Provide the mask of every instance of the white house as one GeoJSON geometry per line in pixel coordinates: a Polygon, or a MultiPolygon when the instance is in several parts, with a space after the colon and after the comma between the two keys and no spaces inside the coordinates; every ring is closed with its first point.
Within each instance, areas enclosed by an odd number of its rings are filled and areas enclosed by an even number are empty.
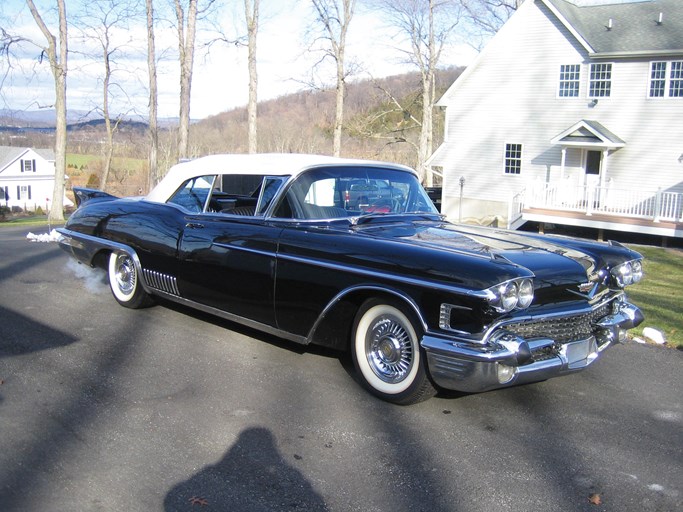
{"type": "MultiPolygon", "coordinates": [[[[6,206],[10,208],[20,208],[24,211],[28,210],[33,211],[39,207],[48,212],[53,195],[55,171],[54,161],[55,159],[53,150],[0,146],[0,206],[6,206]]],[[[73,205],[73,203],[65,197],[64,202],[65,206],[73,205]]]]}
{"type": "Polygon", "coordinates": [[[445,141],[435,152],[427,163],[443,175],[443,211],[453,220],[517,227],[529,221],[683,237],[683,0],[527,0],[485,47],[473,64],[460,76],[437,103],[446,110],[445,141]]]}

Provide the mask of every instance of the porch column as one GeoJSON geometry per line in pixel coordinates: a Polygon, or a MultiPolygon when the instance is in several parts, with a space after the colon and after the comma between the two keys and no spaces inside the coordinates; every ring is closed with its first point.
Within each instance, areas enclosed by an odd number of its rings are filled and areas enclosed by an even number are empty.
{"type": "Polygon", "coordinates": [[[562,147],[561,154],[561,172],[560,176],[561,180],[560,182],[562,183],[564,179],[566,156],[567,149],[566,147],[562,147]]]}
{"type": "Polygon", "coordinates": [[[608,164],[609,149],[607,148],[603,150],[602,158],[602,162],[600,176],[600,186],[603,190],[606,186],[606,180],[607,176],[608,164]]]}

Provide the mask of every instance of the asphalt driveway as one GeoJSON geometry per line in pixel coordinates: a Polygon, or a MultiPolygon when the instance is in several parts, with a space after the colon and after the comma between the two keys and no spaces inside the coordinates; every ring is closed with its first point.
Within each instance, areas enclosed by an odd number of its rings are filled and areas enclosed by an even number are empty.
{"type": "Polygon", "coordinates": [[[278,510],[383,511],[671,511],[683,509],[683,352],[631,343],[610,349],[597,364],[579,374],[535,384],[476,395],[445,394],[417,406],[399,407],[376,400],[357,386],[348,360],[335,353],[301,347],[169,304],[135,312],[116,305],[101,275],[70,262],[55,243],[30,243],[26,238],[27,229],[0,228],[0,511],[274,511],[278,510]]]}

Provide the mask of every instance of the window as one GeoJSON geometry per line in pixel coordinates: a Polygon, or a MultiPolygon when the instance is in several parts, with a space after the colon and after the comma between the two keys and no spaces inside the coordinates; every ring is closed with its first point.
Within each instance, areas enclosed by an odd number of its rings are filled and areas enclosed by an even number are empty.
{"type": "Polygon", "coordinates": [[[649,95],[650,98],[677,97],[683,97],[683,61],[676,61],[670,62],[660,61],[651,62],[650,70],[649,95]]]}
{"type": "Polygon", "coordinates": [[[591,64],[590,69],[589,97],[594,98],[610,97],[611,93],[611,81],[612,63],[605,63],[603,64],[591,64]]]}
{"type": "Polygon", "coordinates": [[[683,97],[683,61],[677,61],[675,62],[671,62],[670,80],[669,87],[669,97],[683,97]]]}
{"type": "Polygon", "coordinates": [[[663,97],[665,93],[666,75],[666,62],[651,62],[650,81],[650,88],[649,97],[663,97]]]}
{"type": "Polygon", "coordinates": [[[192,212],[196,213],[203,212],[214,182],[216,176],[204,176],[190,179],[168,200],[168,203],[176,204],[192,212]]]}
{"type": "Polygon", "coordinates": [[[18,200],[31,200],[31,186],[21,185],[20,187],[18,184],[17,189],[17,196],[18,200]]]}
{"type": "Polygon", "coordinates": [[[559,97],[579,97],[580,75],[580,65],[561,65],[560,70],[559,93],[559,97]]]}
{"type": "Polygon", "coordinates": [[[21,167],[21,172],[34,172],[36,171],[35,160],[22,160],[20,161],[21,167]]]}
{"type": "Polygon", "coordinates": [[[507,143],[505,150],[505,166],[504,170],[506,174],[520,174],[521,170],[522,146],[521,144],[513,144],[507,143]]]}

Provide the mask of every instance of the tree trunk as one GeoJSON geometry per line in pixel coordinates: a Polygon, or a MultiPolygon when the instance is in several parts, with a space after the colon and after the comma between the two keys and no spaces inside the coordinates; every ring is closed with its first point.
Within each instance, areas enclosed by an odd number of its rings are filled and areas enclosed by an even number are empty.
{"type": "Polygon", "coordinates": [[[55,83],[55,101],[56,123],[55,150],[55,181],[52,200],[48,217],[49,222],[64,222],[64,216],[63,212],[66,169],[66,136],[67,132],[66,113],[66,85],[68,44],[65,0],[57,0],[59,20],[59,55],[57,55],[57,44],[56,39],[46,26],[33,1],[34,0],[25,0],[33,17],[47,41],[49,45],[43,50],[47,53],[55,83]]]}
{"type": "Polygon", "coordinates": [[[197,11],[197,0],[189,0],[187,18],[187,30],[185,30],[185,13],[179,0],[175,0],[176,13],[178,24],[178,34],[180,65],[180,100],[178,146],[177,151],[179,160],[188,157],[190,117],[190,106],[194,51],[197,11]]]}
{"type": "Polygon", "coordinates": [[[256,48],[259,17],[259,0],[245,0],[245,9],[248,37],[248,60],[249,82],[249,94],[247,111],[248,113],[248,153],[256,153],[258,149],[257,118],[257,91],[258,81],[256,61],[256,48]]]}
{"type": "Polygon", "coordinates": [[[318,14],[318,19],[323,25],[326,36],[330,44],[330,48],[326,53],[336,62],[336,104],[333,137],[333,154],[338,158],[341,154],[342,135],[344,116],[345,84],[346,73],[345,68],[345,53],[346,37],[350,23],[354,13],[356,0],[313,0],[313,4],[318,14]]]}
{"type": "Polygon", "coordinates": [[[146,0],[147,30],[148,50],[147,57],[149,80],[149,138],[150,142],[149,155],[149,171],[147,187],[148,192],[157,184],[160,178],[158,170],[158,148],[159,144],[157,119],[158,95],[154,27],[153,0],[146,0]]]}
{"type": "Polygon", "coordinates": [[[106,138],[105,157],[102,176],[100,184],[100,189],[104,191],[106,188],[110,171],[113,152],[113,130],[109,110],[108,97],[108,93],[111,76],[111,69],[109,57],[109,52],[108,35],[106,35],[106,41],[103,47],[103,57],[105,72],[103,86],[103,110],[106,132],[106,138]]]}

